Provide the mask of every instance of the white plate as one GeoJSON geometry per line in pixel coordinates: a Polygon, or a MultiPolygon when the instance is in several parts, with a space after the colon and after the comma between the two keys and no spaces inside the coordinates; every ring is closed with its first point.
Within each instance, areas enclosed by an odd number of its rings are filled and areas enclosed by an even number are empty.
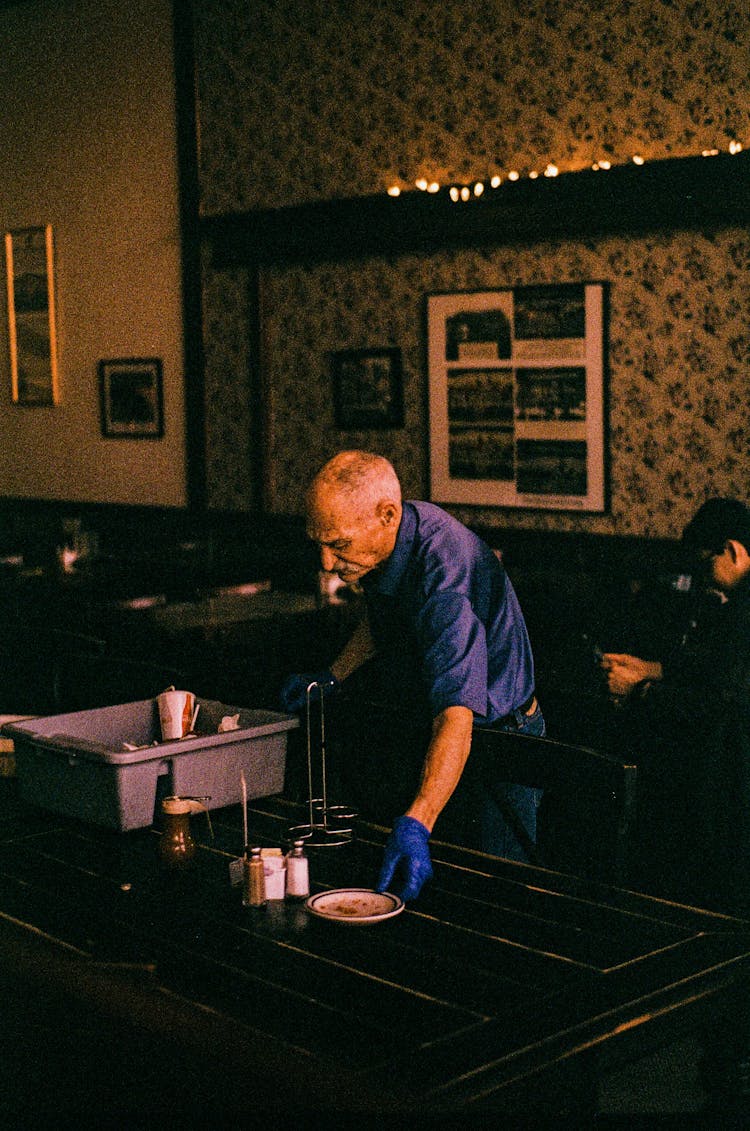
{"type": "Polygon", "coordinates": [[[307,899],[306,906],[312,914],[328,920],[351,925],[362,925],[375,923],[399,914],[404,908],[404,903],[399,897],[387,892],[379,893],[373,889],[357,888],[344,888],[332,890],[317,894],[307,899]]]}

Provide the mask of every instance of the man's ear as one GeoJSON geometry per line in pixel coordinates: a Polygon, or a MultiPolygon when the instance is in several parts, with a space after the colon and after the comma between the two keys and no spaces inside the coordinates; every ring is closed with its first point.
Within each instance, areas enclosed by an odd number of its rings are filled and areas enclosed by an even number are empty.
{"type": "Polygon", "coordinates": [[[389,526],[398,519],[399,510],[398,506],[393,501],[380,501],[377,505],[376,512],[379,520],[383,526],[389,526]]]}
{"type": "Polygon", "coordinates": [[[732,563],[743,577],[750,572],[750,552],[744,544],[738,540],[731,539],[727,541],[725,549],[730,553],[732,563]]]}

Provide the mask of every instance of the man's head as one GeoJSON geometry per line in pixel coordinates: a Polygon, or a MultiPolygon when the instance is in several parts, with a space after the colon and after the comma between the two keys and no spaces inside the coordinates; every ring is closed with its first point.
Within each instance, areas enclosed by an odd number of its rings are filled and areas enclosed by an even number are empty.
{"type": "Polygon", "coordinates": [[[322,568],[335,573],[347,583],[356,581],[386,560],[394,550],[402,513],[401,490],[398,478],[392,465],[383,457],[364,451],[353,450],[339,452],[319,470],[308,491],[306,503],[308,536],[320,547],[322,568]]]}
{"type": "Polygon", "coordinates": [[[714,498],[704,502],[683,532],[682,541],[687,548],[708,564],[710,575],[715,585],[724,592],[731,590],[750,573],[750,508],[739,500],[724,498],[714,498]]]}

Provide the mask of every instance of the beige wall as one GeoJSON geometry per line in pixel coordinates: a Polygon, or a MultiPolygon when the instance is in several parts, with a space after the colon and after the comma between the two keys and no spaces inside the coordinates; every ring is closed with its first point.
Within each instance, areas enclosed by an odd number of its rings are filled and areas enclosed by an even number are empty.
{"type": "Polygon", "coordinates": [[[3,230],[52,223],[55,237],[60,387],[60,404],[49,408],[14,407],[11,403],[3,270],[0,316],[0,495],[184,506],[186,494],[181,296],[171,10],[170,0],[69,0],[64,4],[49,1],[22,4],[0,11],[0,221],[3,230]],[[104,440],[100,429],[97,365],[100,358],[155,356],[163,360],[166,431],[163,440],[104,440]]]}
{"type": "MultiPolygon", "coordinates": [[[[606,158],[615,163],[693,156],[736,139],[750,147],[749,31],[747,5],[725,0],[441,0],[205,0],[196,5],[202,160],[202,204],[205,215],[378,193],[397,180],[405,189],[421,176],[444,184],[543,169],[551,161],[567,173],[606,158]]],[[[704,496],[716,493],[750,496],[748,342],[750,236],[744,228],[717,232],[667,231],[640,236],[551,241],[430,256],[374,257],[354,262],[275,268],[264,273],[264,351],[267,385],[269,503],[281,512],[299,512],[303,485],[318,464],[340,446],[371,446],[394,459],[410,495],[425,495],[428,481],[424,296],[430,292],[597,279],[610,283],[611,513],[601,516],[483,509],[461,514],[483,524],[674,537],[704,496]],[[406,425],[390,432],[342,432],[334,427],[328,355],[334,349],[400,345],[404,354],[406,425]]],[[[242,272],[206,272],[210,498],[216,506],[248,506],[249,459],[229,421],[247,420],[247,323],[242,272]]]]}

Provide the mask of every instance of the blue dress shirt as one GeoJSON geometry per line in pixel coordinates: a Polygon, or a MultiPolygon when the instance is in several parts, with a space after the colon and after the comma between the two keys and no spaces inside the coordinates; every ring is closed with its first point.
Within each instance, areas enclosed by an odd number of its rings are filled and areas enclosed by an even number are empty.
{"type": "Polygon", "coordinates": [[[362,579],[372,637],[385,666],[389,669],[392,694],[402,704],[411,698],[413,708],[428,710],[432,719],[449,706],[470,707],[477,723],[491,724],[524,704],[534,693],[534,668],[531,648],[521,608],[505,569],[490,548],[464,525],[434,504],[407,500],[394,549],[389,559],[362,579]]]}

